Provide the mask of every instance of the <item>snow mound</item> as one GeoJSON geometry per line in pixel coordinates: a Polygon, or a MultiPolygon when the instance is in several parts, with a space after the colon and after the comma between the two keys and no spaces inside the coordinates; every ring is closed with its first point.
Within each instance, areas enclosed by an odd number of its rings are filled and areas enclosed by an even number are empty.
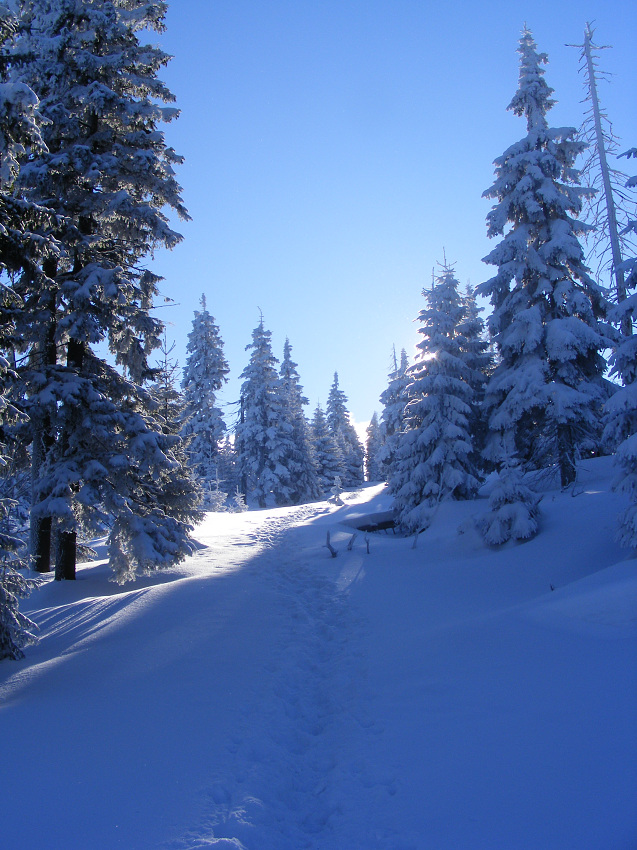
{"type": "Polygon", "coordinates": [[[629,560],[616,564],[557,590],[534,606],[530,613],[531,618],[550,626],[564,627],[581,632],[587,632],[599,637],[629,637],[637,634],[637,560],[629,560]]]}

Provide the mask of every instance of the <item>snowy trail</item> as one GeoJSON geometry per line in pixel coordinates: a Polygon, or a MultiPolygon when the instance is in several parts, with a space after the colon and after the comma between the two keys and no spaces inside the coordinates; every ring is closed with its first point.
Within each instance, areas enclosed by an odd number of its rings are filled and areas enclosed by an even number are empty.
{"type": "MultiPolygon", "coordinates": [[[[376,827],[384,798],[390,798],[396,791],[395,777],[383,777],[367,758],[371,740],[383,731],[367,712],[366,667],[359,640],[363,626],[352,609],[346,592],[330,577],[318,571],[315,558],[298,557],[313,521],[326,513],[324,508],[305,507],[264,522],[252,536],[262,553],[252,565],[275,590],[277,610],[282,624],[275,653],[268,663],[266,688],[241,713],[240,730],[228,746],[235,765],[231,775],[220,777],[208,791],[210,810],[190,834],[170,847],[186,850],[214,846],[246,847],[250,850],[296,850],[331,847],[335,850],[388,847],[389,833],[395,834],[391,846],[398,849],[404,846],[394,831],[376,827]],[[360,823],[369,823],[369,834],[361,836],[360,823]]],[[[324,534],[317,529],[317,540],[324,534]]]]}
{"type": "Polygon", "coordinates": [[[42,624],[42,640],[21,662],[0,665],[0,788],[0,846],[20,850],[391,850],[633,850],[637,843],[634,801],[637,793],[637,566],[612,540],[621,497],[609,491],[610,458],[584,464],[578,496],[548,491],[542,502],[542,533],[524,545],[485,550],[471,520],[481,503],[447,503],[418,545],[394,535],[371,535],[369,556],[362,535],[347,549],[356,522],[389,507],[382,486],[347,494],[344,509],[323,503],[240,514],[209,514],[196,532],[203,547],[178,567],[118,588],[103,563],[81,565],[76,583],[45,582],[24,607],[42,624]],[[339,556],[332,559],[324,545],[328,529],[339,556]]]}

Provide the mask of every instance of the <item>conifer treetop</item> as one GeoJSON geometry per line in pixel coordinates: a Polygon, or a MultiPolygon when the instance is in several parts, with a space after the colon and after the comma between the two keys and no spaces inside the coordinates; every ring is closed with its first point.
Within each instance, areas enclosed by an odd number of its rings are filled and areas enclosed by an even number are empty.
{"type": "Polygon", "coordinates": [[[526,115],[528,132],[547,129],[546,113],[552,108],[556,101],[551,98],[554,90],[545,82],[543,65],[548,64],[548,57],[546,53],[538,53],[531,31],[525,23],[517,51],[520,55],[519,84],[516,92],[507,108],[518,116],[526,115]]]}

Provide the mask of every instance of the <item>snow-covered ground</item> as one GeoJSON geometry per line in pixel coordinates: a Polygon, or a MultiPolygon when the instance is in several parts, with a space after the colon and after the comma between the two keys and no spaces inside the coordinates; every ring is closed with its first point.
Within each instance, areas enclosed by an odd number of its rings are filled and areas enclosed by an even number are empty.
{"type": "Polygon", "coordinates": [[[42,640],[22,661],[0,665],[0,846],[14,850],[72,850],[238,848],[271,850],[633,850],[637,847],[637,563],[614,543],[614,526],[621,499],[609,492],[610,460],[585,462],[575,497],[548,490],[542,501],[542,534],[528,543],[487,551],[470,523],[485,501],[442,505],[433,526],[417,541],[383,533],[356,537],[350,552],[351,526],[391,505],[382,487],[368,487],[348,496],[344,509],[321,503],[298,508],[209,515],[197,532],[203,547],[180,568],[121,587],[111,583],[103,562],[80,568],[77,583],[46,582],[23,606],[40,623],[42,640]],[[332,559],[324,545],[328,529],[339,556],[332,559]]]}

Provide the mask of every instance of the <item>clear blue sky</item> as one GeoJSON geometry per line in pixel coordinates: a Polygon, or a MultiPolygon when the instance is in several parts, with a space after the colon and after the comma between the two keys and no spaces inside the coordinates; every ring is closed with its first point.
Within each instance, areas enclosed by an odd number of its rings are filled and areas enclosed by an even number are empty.
{"type": "Polygon", "coordinates": [[[423,289],[445,250],[461,282],[475,285],[491,276],[492,269],[480,261],[493,246],[486,237],[485,218],[491,203],[480,197],[493,180],[493,159],[525,134],[525,122],[505,111],[518,83],[517,41],[524,21],[532,28],[539,50],[549,53],[546,78],[558,102],[548,117],[553,126],[579,126],[583,117],[583,78],[578,73],[578,52],[565,44],[582,42],[585,21],[595,21],[597,43],[614,45],[602,54],[603,67],[616,76],[600,90],[603,103],[625,147],[637,145],[636,64],[637,3],[632,0],[437,3],[424,0],[172,0],[161,45],[175,57],[162,76],[177,97],[181,118],[166,128],[167,142],[187,158],[178,175],[193,222],[177,226],[185,240],[172,252],[158,252],[151,268],[166,277],[161,290],[179,305],[160,310],[183,366],[187,336],[202,291],[219,325],[232,375],[222,401],[237,400],[249,342],[261,308],[278,358],[288,335],[312,411],[318,399],[324,404],[336,369],[356,421],[368,421],[386,384],[392,345],[413,352],[423,289]]]}

